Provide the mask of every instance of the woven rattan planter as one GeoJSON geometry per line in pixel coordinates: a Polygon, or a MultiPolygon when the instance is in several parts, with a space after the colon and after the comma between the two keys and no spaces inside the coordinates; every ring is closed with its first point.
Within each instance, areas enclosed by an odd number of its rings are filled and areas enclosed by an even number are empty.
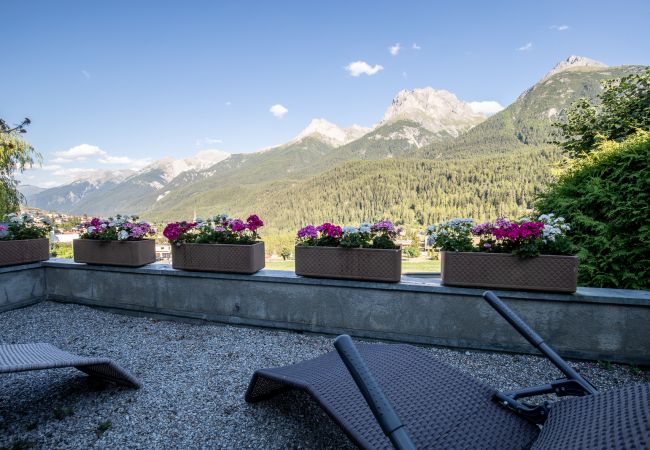
{"type": "Polygon", "coordinates": [[[0,241],[0,266],[6,266],[24,264],[41,261],[49,259],[49,240],[46,238],[34,239],[0,241]]]}
{"type": "Polygon", "coordinates": [[[352,249],[336,247],[295,246],[295,271],[297,275],[309,277],[391,282],[399,282],[401,277],[401,249],[366,249],[356,248],[352,249]]]}
{"type": "Polygon", "coordinates": [[[226,244],[191,244],[172,245],[172,267],[176,269],[195,271],[217,272],[251,274],[257,272],[265,267],[265,253],[263,241],[250,245],[226,244]]]}
{"type": "Polygon", "coordinates": [[[450,286],[477,287],[516,290],[546,291],[572,293],[576,291],[577,284],[578,258],[574,256],[544,255],[532,258],[522,258],[509,254],[470,252],[441,252],[441,268],[442,284],[450,286]]]}
{"type": "Polygon", "coordinates": [[[109,241],[86,239],[74,239],[73,244],[74,262],[101,265],[105,265],[137,267],[152,263],[156,261],[155,250],[155,241],[152,239],[147,239],[136,241],[109,241]]]}

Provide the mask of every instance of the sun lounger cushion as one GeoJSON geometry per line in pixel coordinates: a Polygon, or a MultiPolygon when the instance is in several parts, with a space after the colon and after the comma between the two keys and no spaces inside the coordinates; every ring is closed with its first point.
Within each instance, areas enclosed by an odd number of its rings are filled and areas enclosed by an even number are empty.
{"type": "MultiPolygon", "coordinates": [[[[529,448],[538,436],[539,427],[503,408],[492,400],[493,389],[459,370],[438,361],[422,350],[408,345],[363,344],[356,346],[405,425],[418,448],[471,449],[491,448],[508,449],[529,448]]],[[[259,370],[254,373],[246,395],[246,401],[256,402],[293,388],[307,391],[341,427],[356,444],[363,448],[392,448],[342,361],[335,351],[314,359],[285,367],[259,370]]]]}

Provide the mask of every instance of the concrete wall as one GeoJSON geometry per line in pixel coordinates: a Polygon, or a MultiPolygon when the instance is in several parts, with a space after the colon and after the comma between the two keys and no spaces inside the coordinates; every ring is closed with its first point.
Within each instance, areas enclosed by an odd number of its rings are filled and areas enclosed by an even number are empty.
{"type": "Polygon", "coordinates": [[[45,269],[40,263],[17,266],[0,267],[0,313],[8,310],[30,305],[41,301],[45,299],[47,295],[45,281],[45,269]]]}
{"type": "MultiPolygon", "coordinates": [[[[221,322],[337,334],[343,332],[356,336],[475,349],[531,352],[531,348],[481,297],[482,290],[444,287],[437,282],[404,277],[402,283],[392,284],[300,278],[289,272],[266,270],[251,276],[174,271],[168,265],[156,264],[137,269],[90,266],[59,261],[44,263],[48,299],[166,317],[201,319],[221,322]]],[[[650,365],[650,292],[585,288],[572,295],[497,291],[501,298],[564,356],[607,360],[650,365]]]]}

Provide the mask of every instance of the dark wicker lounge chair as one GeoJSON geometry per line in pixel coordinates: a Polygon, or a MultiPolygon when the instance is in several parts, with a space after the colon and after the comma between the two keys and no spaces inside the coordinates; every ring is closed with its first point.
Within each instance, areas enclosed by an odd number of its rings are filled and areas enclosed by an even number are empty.
{"type": "Polygon", "coordinates": [[[247,402],[257,402],[291,389],[300,389],[308,392],[359,447],[370,449],[381,448],[497,449],[650,448],[650,384],[639,384],[600,394],[558,355],[530,328],[493,294],[488,292],[483,296],[509,323],[558,367],[566,377],[545,385],[509,392],[499,392],[461,371],[438,361],[422,350],[406,345],[363,344],[355,347],[348,335],[339,337],[335,344],[339,354],[332,352],[312,360],[285,367],[259,370],[254,373],[245,397],[247,402]],[[524,403],[520,399],[549,393],[576,398],[536,405],[524,403]]]}
{"type": "Polygon", "coordinates": [[[72,354],[46,343],[30,343],[28,344],[0,344],[0,374],[36,370],[40,370],[56,368],[73,367],[91,376],[95,376],[114,383],[136,388],[140,387],[140,382],[127,371],[107,358],[94,358],[84,357],[72,354]]]}

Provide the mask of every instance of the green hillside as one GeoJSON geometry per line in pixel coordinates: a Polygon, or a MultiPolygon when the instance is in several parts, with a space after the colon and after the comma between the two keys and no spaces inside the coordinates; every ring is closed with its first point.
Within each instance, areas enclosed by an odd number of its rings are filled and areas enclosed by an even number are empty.
{"type": "Polygon", "coordinates": [[[589,68],[574,69],[558,73],[535,85],[520,95],[511,105],[452,141],[437,142],[414,152],[413,156],[419,158],[460,158],[481,154],[502,154],[532,146],[544,146],[553,140],[554,131],[552,123],[562,118],[562,111],[582,96],[593,100],[601,90],[600,84],[602,80],[622,77],[631,73],[644,71],[645,66],[622,66],[595,69],[589,68]]]}
{"type": "Polygon", "coordinates": [[[259,186],[231,187],[217,191],[198,193],[186,202],[179,202],[167,211],[149,211],[146,217],[161,222],[169,218],[191,217],[195,208],[198,215],[206,216],[221,211],[227,211],[234,215],[259,214],[267,221],[266,233],[296,230],[301,225],[331,220],[345,224],[382,218],[395,218],[401,223],[418,227],[454,216],[471,216],[477,218],[492,218],[498,215],[519,215],[531,208],[534,197],[550,178],[549,164],[559,158],[559,150],[530,148],[518,153],[494,157],[489,156],[443,161],[406,159],[375,161],[355,161],[346,163],[309,179],[290,182],[274,182],[259,186]]]}

